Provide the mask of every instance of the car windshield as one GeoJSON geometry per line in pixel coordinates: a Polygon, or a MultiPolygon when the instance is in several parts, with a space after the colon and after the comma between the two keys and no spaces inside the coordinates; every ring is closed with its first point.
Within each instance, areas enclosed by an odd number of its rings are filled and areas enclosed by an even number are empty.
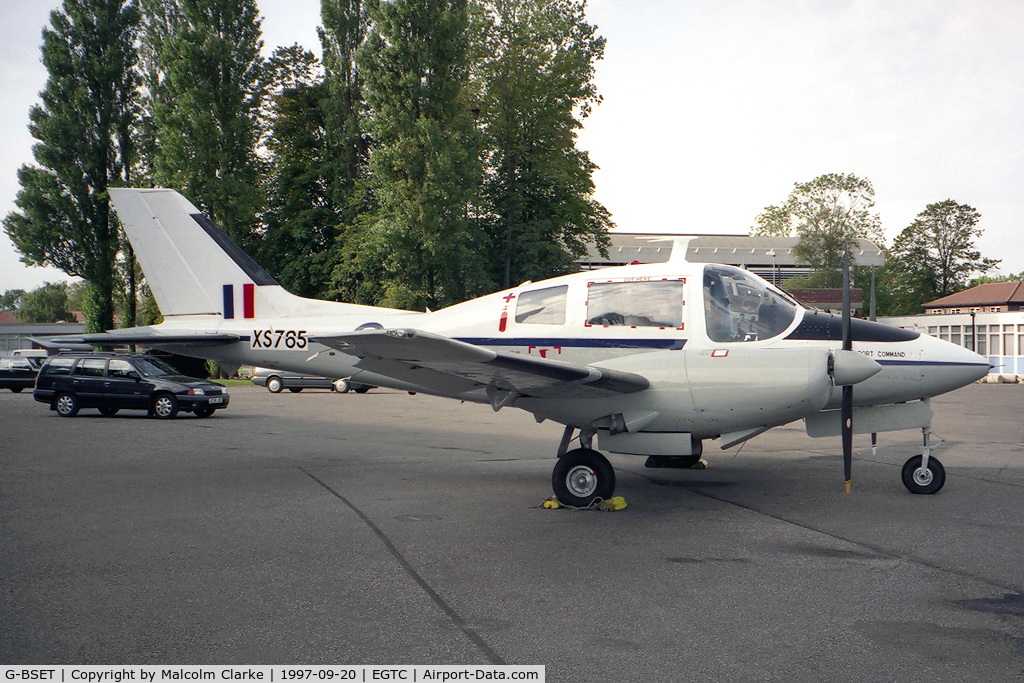
{"type": "Polygon", "coordinates": [[[181,373],[162,360],[154,358],[140,359],[135,360],[135,365],[142,375],[148,377],[173,376],[179,376],[181,373]]]}

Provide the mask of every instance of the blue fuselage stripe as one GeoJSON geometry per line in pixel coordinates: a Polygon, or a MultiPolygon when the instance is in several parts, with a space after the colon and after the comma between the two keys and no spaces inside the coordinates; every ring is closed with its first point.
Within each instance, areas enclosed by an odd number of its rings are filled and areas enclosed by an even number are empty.
{"type": "Polygon", "coordinates": [[[633,339],[625,338],[603,339],[581,338],[465,338],[459,337],[458,341],[481,346],[518,347],[621,348],[631,348],[661,350],[675,350],[682,349],[687,339],[633,339]]]}

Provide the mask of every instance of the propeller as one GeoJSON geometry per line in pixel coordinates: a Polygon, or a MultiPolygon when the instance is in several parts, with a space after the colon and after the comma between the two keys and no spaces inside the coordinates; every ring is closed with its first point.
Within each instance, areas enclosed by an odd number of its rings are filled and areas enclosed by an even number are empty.
{"type": "MultiPolygon", "coordinates": [[[[841,433],[846,493],[849,494],[851,490],[852,466],[852,436],[853,388],[852,384],[842,385],[841,410],[841,433]]],[[[852,351],[851,315],[849,269],[849,249],[843,253],[842,334],[842,350],[847,351],[852,351]]]]}

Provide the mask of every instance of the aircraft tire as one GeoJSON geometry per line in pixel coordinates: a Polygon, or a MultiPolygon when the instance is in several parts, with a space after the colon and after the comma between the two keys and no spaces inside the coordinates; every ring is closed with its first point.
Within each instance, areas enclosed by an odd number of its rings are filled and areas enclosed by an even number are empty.
{"type": "Polygon", "coordinates": [[[115,407],[106,406],[98,409],[101,414],[105,416],[110,417],[115,415],[119,412],[119,408],[115,407]]]}
{"type": "Polygon", "coordinates": [[[211,416],[215,413],[215,408],[199,408],[194,410],[195,415],[200,418],[207,418],[211,416]]]}
{"type": "Polygon", "coordinates": [[[699,454],[684,456],[649,456],[645,463],[645,467],[650,468],[665,468],[680,469],[693,468],[701,459],[703,455],[699,454]]]}
{"type": "Polygon", "coordinates": [[[277,377],[270,377],[267,381],[266,385],[268,390],[272,393],[280,393],[284,387],[283,383],[281,379],[277,377]]]}
{"type": "Polygon", "coordinates": [[[933,457],[929,457],[927,470],[923,469],[921,465],[923,458],[920,454],[907,460],[902,470],[902,480],[907,489],[913,494],[933,494],[937,492],[943,487],[945,480],[945,473],[944,468],[940,461],[933,457]]]}
{"type": "Polygon", "coordinates": [[[335,391],[339,393],[346,393],[350,390],[350,386],[347,380],[343,379],[340,379],[335,382],[333,386],[335,391]]]}
{"type": "Polygon", "coordinates": [[[598,499],[607,500],[613,496],[615,485],[615,475],[613,467],[603,455],[593,450],[581,448],[567,453],[558,460],[552,472],[552,485],[555,495],[562,504],[577,507],[588,507],[598,499]]]}

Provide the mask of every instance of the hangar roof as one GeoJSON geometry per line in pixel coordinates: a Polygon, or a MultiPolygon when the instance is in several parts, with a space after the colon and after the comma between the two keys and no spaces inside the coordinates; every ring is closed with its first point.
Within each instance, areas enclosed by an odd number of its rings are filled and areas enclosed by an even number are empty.
{"type": "MultiPolygon", "coordinates": [[[[630,263],[635,260],[641,263],[667,262],[675,241],[688,241],[687,260],[693,262],[708,262],[734,265],[771,267],[800,266],[808,265],[797,260],[794,250],[799,238],[760,237],[739,235],[699,235],[630,233],[614,231],[610,233],[611,243],[608,259],[602,259],[594,248],[590,249],[589,262],[595,265],[630,263]]],[[[884,252],[868,239],[858,239],[858,249],[852,254],[857,265],[880,266],[884,264],[884,252]]]]}

